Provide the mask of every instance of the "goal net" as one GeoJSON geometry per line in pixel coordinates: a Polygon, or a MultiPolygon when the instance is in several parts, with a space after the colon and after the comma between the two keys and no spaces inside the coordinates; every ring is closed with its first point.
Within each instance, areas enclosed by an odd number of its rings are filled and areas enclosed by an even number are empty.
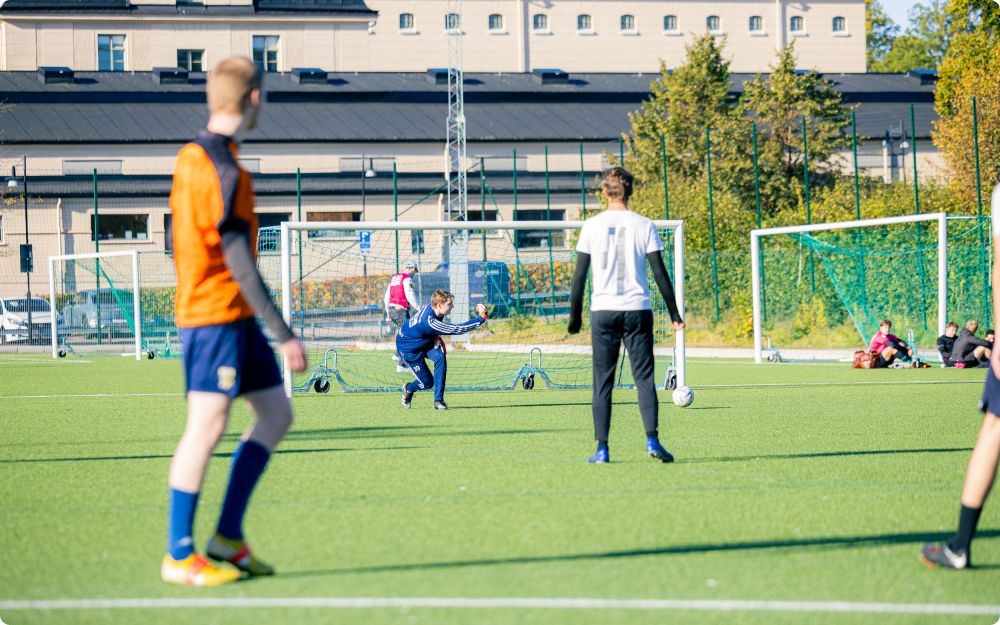
{"type": "Polygon", "coordinates": [[[91,355],[106,354],[133,356],[140,360],[143,350],[143,343],[140,307],[139,253],[134,250],[97,253],[49,256],[49,280],[50,302],[55,313],[52,317],[51,345],[53,357],[63,357],[69,354],[91,355]]]}
{"type": "Polygon", "coordinates": [[[751,235],[754,347],[756,360],[849,359],[854,350],[865,348],[885,317],[893,321],[893,333],[914,343],[921,358],[937,360],[936,337],[944,333],[946,322],[991,319],[990,271],[992,255],[988,219],[932,214],[754,230],[751,235]]]}
{"type": "MultiPolygon", "coordinates": [[[[259,248],[276,250],[258,255],[258,265],[270,286],[277,284],[285,318],[307,346],[311,369],[293,378],[286,369],[287,392],[328,391],[333,384],[345,391],[396,391],[413,376],[407,371],[397,371],[393,359],[396,327],[387,319],[383,299],[390,277],[412,261],[419,268],[412,281],[419,304],[428,304],[435,289],[449,290],[456,297],[451,322],[465,321],[479,302],[491,305],[490,322],[469,334],[445,338],[448,349],[448,388],[452,390],[493,390],[544,386],[548,388],[582,388],[591,386],[589,312],[585,313],[583,331],[573,337],[566,332],[576,241],[582,222],[320,222],[284,223],[279,228],[261,230],[259,248]]],[[[667,388],[686,384],[683,332],[673,333],[665,303],[654,287],[656,377],[667,388]]],[[[683,311],[683,222],[657,221],[665,249],[672,255],[671,271],[679,308],[683,311]]],[[[622,359],[617,381],[620,386],[632,385],[627,358],[622,359]]]]}

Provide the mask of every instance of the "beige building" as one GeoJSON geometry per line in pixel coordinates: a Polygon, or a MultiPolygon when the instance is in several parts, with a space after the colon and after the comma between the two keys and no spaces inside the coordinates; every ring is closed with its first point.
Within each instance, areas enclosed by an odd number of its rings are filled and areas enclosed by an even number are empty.
{"type": "Polygon", "coordinates": [[[708,31],[723,39],[734,72],[765,72],[781,48],[794,42],[801,68],[833,73],[858,73],[866,70],[865,15],[864,0],[775,1],[727,0],[635,1],[607,0],[591,1],[465,0],[461,16],[446,14],[446,3],[438,0],[348,0],[336,5],[316,0],[8,0],[0,9],[0,71],[30,71],[42,66],[63,66],[79,71],[148,71],[157,67],[181,66],[193,71],[207,70],[220,59],[235,54],[251,56],[269,71],[286,72],[301,66],[340,72],[420,71],[448,65],[447,42],[450,31],[464,34],[464,68],[470,72],[525,72],[540,68],[557,68],[571,72],[657,72],[662,60],[670,68],[682,63],[686,43],[708,31]]]}

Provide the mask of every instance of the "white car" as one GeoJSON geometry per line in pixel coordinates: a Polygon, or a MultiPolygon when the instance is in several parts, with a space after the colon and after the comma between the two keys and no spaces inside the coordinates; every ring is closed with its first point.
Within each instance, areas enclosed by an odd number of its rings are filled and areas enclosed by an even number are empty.
{"type": "MultiPolygon", "coordinates": [[[[35,297],[31,298],[31,328],[28,324],[29,318],[26,296],[14,296],[0,297],[0,343],[19,342],[48,343],[51,339],[51,329],[52,313],[49,303],[46,299],[35,297]]],[[[57,323],[61,322],[61,315],[57,315],[57,323]]]]}

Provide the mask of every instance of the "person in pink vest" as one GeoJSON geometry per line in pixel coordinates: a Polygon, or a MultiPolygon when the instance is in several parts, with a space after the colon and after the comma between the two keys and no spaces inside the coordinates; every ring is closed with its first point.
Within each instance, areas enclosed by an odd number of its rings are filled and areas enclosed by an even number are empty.
{"type": "Polygon", "coordinates": [[[913,349],[904,341],[891,333],[892,320],[885,319],[881,322],[879,331],[872,337],[868,350],[879,354],[875,364],[876,368],[887,368],[898,358],[903,361],[910,361],[913,355],[913,349]]]}
{"type": "MultiPolygon", "coordinates": [[[[384,306],[387,320],[393,327],[393,334],[397,331],[401,325],[409,319],[411,310],[416,310],[420,308],[412,283],[412,276],[418,272],[416,263],[409,261],[403,265],[403,271],[391,277],[384,294],[384,306]]],[[[399,364],[399,356],[394,353],[392,358],[396,363],[397,372],[402,372],[408,370],[399,364]]]]}

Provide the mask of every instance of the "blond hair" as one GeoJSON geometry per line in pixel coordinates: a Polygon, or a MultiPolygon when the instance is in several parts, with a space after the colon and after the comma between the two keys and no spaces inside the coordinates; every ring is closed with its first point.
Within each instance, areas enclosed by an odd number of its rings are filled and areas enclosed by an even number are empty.
{"type": "Polygon", "coordinates": [[[447,301],[453,300],[454,298],[453,294],[446,290],[438,289],[432,294],[431,298],[431,302],[432,306],[437,306],[447,301]]]}
{"type": "Polygon", "coordinates": [[[603,182],[603,190],[606,197],[610,200],[617,200],[627,203],[633,192],[634,177],[628,170],[622,167],[614,167],[606,171],[603,182]]]}
{"type": "Polygon", "coordinates": [[[260,89],[262,82],[262,77],[258,68],[247,57],[230,57],[218,63],[208,76],[206,90],[209,113],[238,114],[244,114],[248,108],[251,92],[255,89],[260,89]]]}

